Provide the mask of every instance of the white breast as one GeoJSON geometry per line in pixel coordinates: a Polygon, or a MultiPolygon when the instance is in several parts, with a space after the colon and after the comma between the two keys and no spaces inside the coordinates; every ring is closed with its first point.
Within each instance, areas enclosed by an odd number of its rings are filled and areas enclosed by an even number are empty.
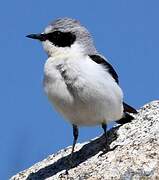
{"type": "Polygon", "coordinates": [[[44,89],[50,100],[57,110],[68,120],[72,123],[79,125],[91,125],[100,124],[103,122],[108,122],[113,120],[117,120],[121,118],[123,114],[123,106],[122,104],[123,100],[123,96],[122,91],[114,80],[104,68],[94,62],[87,56],[77,55],[73,56],[64,56],[66,57],[58,56],[54,58],[50,57],[46,62],[44,70],[44,89]]]}

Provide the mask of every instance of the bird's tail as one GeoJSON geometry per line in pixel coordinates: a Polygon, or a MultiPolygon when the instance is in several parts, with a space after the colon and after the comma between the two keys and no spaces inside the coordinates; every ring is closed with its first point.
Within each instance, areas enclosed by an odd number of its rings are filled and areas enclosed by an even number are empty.
{"type": "Polygon", "coordinates": [[[131,122],[134,118],[134,117],[129,114],[125,112],[124,113],[123,117],[119,120],[115,121],[115,122],[119,124],[123,124],[131,122]]]}
{"type": "Polygon", "coordinates": [[[123,103],[124,112],[132,113],[137,114],[138,113],[137,110],[124,102],[123,103]]]}
{"type": "Polygon", "coordinates": [[[121,119],[116,121],[116,123],[120,124],[124,124],[130,122],[135,118],[128,113],[132,113],[137,114],[138,113],[137,110],[132,107],[124,102],[123,103],[124,113],[122,118],[121,119]]]}

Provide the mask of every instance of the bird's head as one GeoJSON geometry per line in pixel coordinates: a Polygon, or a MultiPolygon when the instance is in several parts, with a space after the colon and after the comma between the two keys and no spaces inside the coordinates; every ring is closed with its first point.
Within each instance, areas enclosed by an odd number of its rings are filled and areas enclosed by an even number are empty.
{"type": "Polygon", "coordinates": [[[54,21],[46,27],[43,33],[37,34],[31,34],[26,36],[29,38],[36,39],[41,41],[45,50],[49,56],[54,56],[55,53],[68,52],[73,49],[77,51],[82,51],[82,53],[87,54],[93,54],[97,51],[96,50],[94,46],[93,41],[90,34],[86,28],[79,23],[79,21],[69,18],[60,18],[54,21]]]}

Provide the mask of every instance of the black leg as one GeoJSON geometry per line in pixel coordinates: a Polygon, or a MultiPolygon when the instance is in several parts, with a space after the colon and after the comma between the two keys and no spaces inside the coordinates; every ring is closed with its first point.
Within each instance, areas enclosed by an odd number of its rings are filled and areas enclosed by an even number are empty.
{"type": "Polygon", "coordinates": [[[78,127],[77,126],[73,124],[72,127],[73,125],[73,135],[74,137],[72,149],[71,156],[72,157],[74,150],[78,137],[78,127]]]}
{"type": "Polygon", "coordinates": [[[68,158],[69,162],[69,166],[66,170],[65,174],[69,175],[68,174],[68,170],[73,167],[73,162],[72,158],[73,156],[74,150],[78,137],[78,127],[77,126],[73,124],[72,126],[73,128],[73,134],[74,138],[72,148],[71,154],[69,160],[68,158]]]}
{"type": "Polygon", "coordinates": [[[105,141],[105,150],[109,151],[108,150],[110,149],[109,146],[107,132],[107,125],[104,123],[102,123],[102,127],[104,131],[105,141]]]}

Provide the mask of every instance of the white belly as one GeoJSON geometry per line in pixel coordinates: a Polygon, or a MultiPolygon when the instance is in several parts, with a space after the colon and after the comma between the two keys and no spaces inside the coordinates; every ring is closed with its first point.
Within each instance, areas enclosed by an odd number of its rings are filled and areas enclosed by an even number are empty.
{"type": "Polygon", "coordinates": [[[93,125],[100,124],[103,122],[108,122],[120,119],[123,114],[123,104],[122,106],[123,99],[123,95],[121,89],[108,73],[99,65],[90,60],[88,56],[86,59],[82,58],[77,59],[57,59],[49,58],[45,64],[44,75],[44,89],[50,100],[58,111],[68,120],[72,123],[78,125],[93,125]]]}

